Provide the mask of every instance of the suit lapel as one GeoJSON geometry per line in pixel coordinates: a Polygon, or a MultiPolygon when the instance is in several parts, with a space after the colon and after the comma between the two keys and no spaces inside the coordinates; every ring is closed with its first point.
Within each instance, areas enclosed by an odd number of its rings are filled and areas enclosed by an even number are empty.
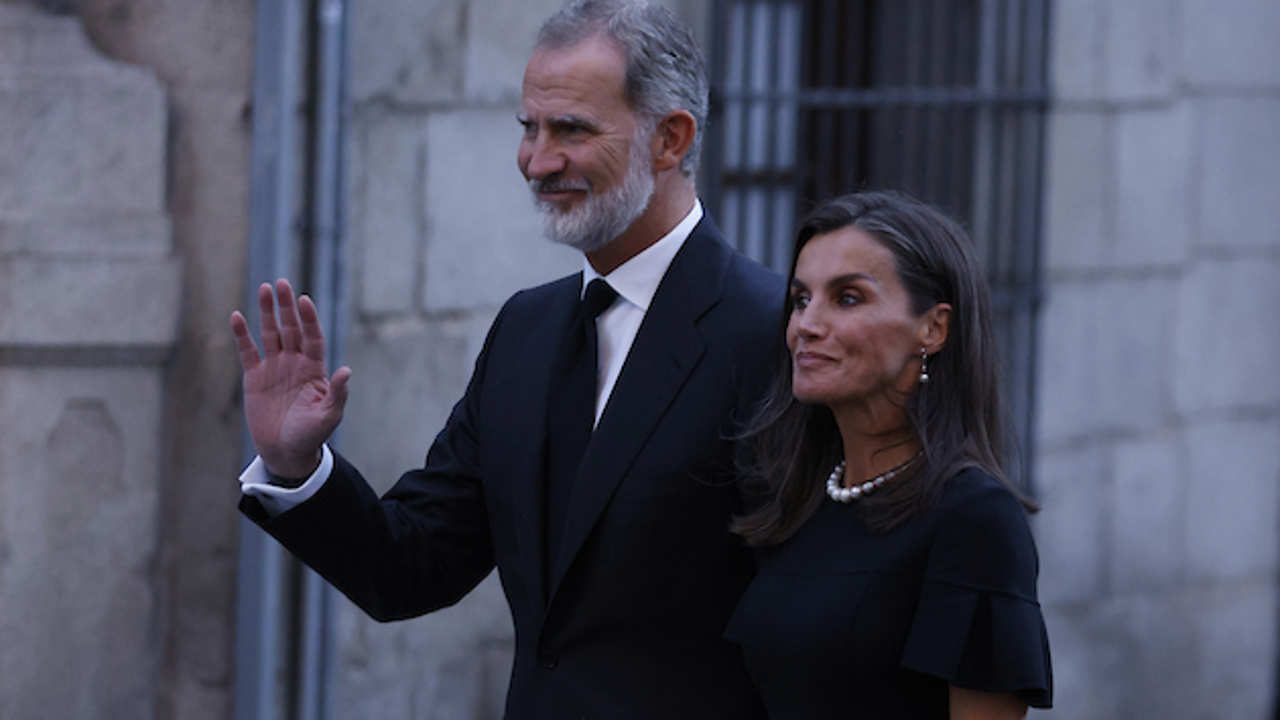
{"type": "Polygon", "coordinates": [[[552,378],[554,359],[568,332],[576,309],[581,287],[581,273],[571,282],[566,279],[553,295],[549,306],[528,333],[530,344],[521,360],[528,382],[521,384],[521,391],[530,393],[527,397],[511,399],[507,406],[512,413],[522,414],[510,426],[521,429],[508,442],[509,456],[505,465],[509,470],[504,481],[511,485],[519,520],[518,536],[522,554],[527,551],[535,560],[534,565],[525,567],[530,573],[528,580],[534,592],[532,600],[540,605],[547,596],[545,591],[546,543],[544,504],[546,500],[546,441],[547,411],[555,391],[552,378]]]}
{"type": "Polygon", "coordinates": [[[719,232],[705,215],[669,267],[643,320],[581,464],[570,499],[559,555],[553,562],[552,596],[626,473],[703,355],[706,343],[697,330],[696,321],[719,299],[723,278],[731,252],[719,238],[719,232]]]}

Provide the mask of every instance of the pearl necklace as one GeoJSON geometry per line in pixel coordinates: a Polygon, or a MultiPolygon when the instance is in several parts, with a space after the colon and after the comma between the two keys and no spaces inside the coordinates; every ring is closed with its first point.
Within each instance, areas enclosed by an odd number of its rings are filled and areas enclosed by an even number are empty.
{"type": "Polygon", "coordinates": [[[898,475],[921,456],[921,450],[903,463],[862,483],[847,487],[840,487],[846,467],[846,462],[842,459],[834,468],[827,479],[826,488],[827,494],[832,500],[842,503],[848,503],[864,496],[885,484],[889,480],[898,475]]]}

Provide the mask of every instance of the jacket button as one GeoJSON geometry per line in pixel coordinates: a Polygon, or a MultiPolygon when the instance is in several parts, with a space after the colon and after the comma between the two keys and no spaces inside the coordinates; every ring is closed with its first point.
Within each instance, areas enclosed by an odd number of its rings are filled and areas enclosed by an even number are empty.
{"type": "Polygon", "coordinates": [[[558,664],[558,657],[554,656],[543,656],[541,659],[542,666],[547,669],[555,669],[558,664]]]}

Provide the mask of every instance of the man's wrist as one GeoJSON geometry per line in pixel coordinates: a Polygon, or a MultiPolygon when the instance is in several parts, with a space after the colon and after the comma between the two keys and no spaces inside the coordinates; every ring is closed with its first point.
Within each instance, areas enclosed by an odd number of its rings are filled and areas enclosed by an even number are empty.
{"type": "Polygon", "coordinates": [[[317,448],[310,458],[299,460],[288,460],[280,459],[268,460],[266,456],[262,456],[264,465],[272,485],[293,489],[301,486],[310,478],[321,465],[323,454],[321,448],[317,448]]]}

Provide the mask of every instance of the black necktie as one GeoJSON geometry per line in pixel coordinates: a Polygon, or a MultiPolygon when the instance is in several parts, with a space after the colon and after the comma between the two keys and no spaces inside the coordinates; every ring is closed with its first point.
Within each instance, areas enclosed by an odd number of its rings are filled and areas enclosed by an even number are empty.
{"type": "Polygon", "coordinates": [[[562,348],[553,377],[548,407],[546,523],[548,580],[558,552],[570,494],[594,424],[597,383],[597,340],[595,319],[617,299],[617,292],[603,279],[597,278],[589,283],[562,348]]]}

